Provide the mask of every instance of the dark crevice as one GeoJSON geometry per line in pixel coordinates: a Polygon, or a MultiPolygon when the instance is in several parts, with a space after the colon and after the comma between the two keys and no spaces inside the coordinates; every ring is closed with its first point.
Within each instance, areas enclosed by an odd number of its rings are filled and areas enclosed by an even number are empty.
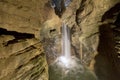
{"type": "Polygon", "coordinates": [[[57,16],[58,15],[60,18],[65,10],[64,0],[51,0],[51,3],[53,7],[54,5],[54,9],[57,16]]]}
{"type": "Polygon", "coordinates": [[[36,59],[39,58],[40,55],[38,55],[29,60],[32,61],[36,59]]]}
{"type": "Polygon", "coordinates": [[[117,4],[112,8],[108,11],[107,11],[103,17],[103,20],[112,19],[114,17],[116,17],[116,19],[114,23],[112,25],[116,26],[112,28],[111,28],[113,32],[114,36],[115,44],[115,49],[119,60],[119,54],[120,56],[119,50],[120,52],[120,45],[119,47],[120,43],[117,42],[120,42],[120,3],[119,3],[117,4]],[[116,49],[116,47],[117,47],[117,48],[116,49]]]}
{"type": "Polygon", "coordinates": [[[23,66],[24,65],[21,65],[17,67],[16,70],[20,70],[23,66]]]}
{"type": "Polygon", "coordinates": [[[40,53],[42,54],[37,55],[34,57],[29,60],[31,61],[35,61],[33,62],[38,61],[36,60],[44,56],[44,53],[40,53]]]}
{"type": "Polygon", "coordinates": [[[109,24],[104,24],[99,27],[100,34],[99,39],[100,37],[98,48],[98,56],[97,54],[95,58],[96,62],[94,68],[95,66],[95,72],[99,79],[101,80],[103,77],[104,75],[105,80],[119,80],[118,75],[119,73],[117,69],[118,65],[119,62],[117,58],[117,54],[115,52],[115,47],[114,49],[115,44],[114,35],[112,31],[112,29],[111,29],[109,24]],[[106,74],[107,73],[109,74],[106,74]],[[114,74],[115,73],[117,74],[114,74]]]}
{"type": "MultiPolygon", "coordinates": [[[[120,13],[119,13],[116,20],[114,24],[117,26],[118,26],[119,31],[120,29],[120,13]]],[[[120,12],[120,9],[119,10],[120,12]]]]}
{"type": "Polygon", "coordinates": [[[39,71],[31,75],[31,79],[32,78],[39,74],[39,71]]]}
{"type": "Polygon", "coordinates": [[[76,23],[79,24],[78,19],[78,15],[84,10],[85,4],[85,2],[88,0],[82,0],[81,5],[77,11],[76,12],[76,23]]]}
{"type": "Polygon", "coordinates": [[[77,11],[76,14],[77,15],[83,11],[85,6],[85,2],[88,0],[82,0],[81,5],[77,11]]]}
{"type": "MultiPolygon", "coordinates": [[[[22,75],[19,77],[20,78],[20,77],[25,77],[32,73],[31,72],[33,72],[34,70],[37,67],[39,68],[38,66],[43,65],[39,62],[39,64],[37,64],[41,57],[43,57],[43,54],[40,54],[36,56],[29,60],[30,61],[17,67],[15,71],[15,73],[18,73],[19,70],[22,69],[22,67],[26,66],[27,64],[30,64],[31,62],[34,63],[35,66],[30,69],[29,71],[26,71],[24,74],[24,75],[22,75]],[[36,65],[37,64],[37,65],[36,65]]],[[[39,70],[38,70],[39,71],[39,70]]]]}
{"type": "Polygon", "coordinates": [[[7,42],[1,43],[5,46],[7,46],[11,44],[17,43],[20,42],[16,39],[12,39],[14,40],[10,40],[7,42]]]}
{"type": "MultiPolygon", "coordinates": [[[[116,38],[119,37],[120,37],[120,30],[119,32],[120,28],[120,3],[118,3],[104,14],[101,20],[101,22],[106,22],[106,23],[101,25],[100,27],[99,25],[99,29],[100,35],[99,37],[100,41],[99,39],[98,52],[100,54],[96,55],[95,60],[96,60],[95,67],[95,72],[99,79],[102,79],[104,75],[105,79],[106,80],[119,80],[120,78],[120,72],[119,67],[120,69],[120,63],[119,65],[120,59],[118,58],[119,56],[119,54],[117,54],[117,51],[115,47],[119,44],[117,43],[116,42],[116,38]],[[109,73],[110,74],[105,74],[105,73],[109,73]],[[113,26],[115,27],[110,27],[113,26]],[[115,73],[117,74],[114,74],[115,73]]],[[[120,39],[118,40],[119,42],[120,40],[120,39]]]]}
{"type": "Polygon", "coordinates": [[[76,31],[76,26],[74,24],[71,29],[71,34],[74,34],[76,31]]]}
{"type": "MultiPolygon", "coordinates": [[[[14,56],[18,56],[19,55],[24,53],[22,52],[26,53],[24,52],[28,52],[34,49],[36,49],[36,48],[31,46],[29,47],[28,47],[23,50],[19,51],[15,54],[14,55],[14,56]]],[[[12,54],[11,56],[13,56],[12,54]]]]}
{"type": "Polygon", "coordinates": [[[51,33],[56,31],[56,29],[51,29],[50,32],[51,33]]]}
{"type": "MultiPolygon", "coordinates": [[[[36,43],[30,46],[18,51],[17,50],[17,54],[16,52],[9,56],[17,56],[22,54],[26,52],[28,52],[34,49],[38,49],[34,46],[33,45],[40,44],[38,43],[40,42],[36,43]]],[[[2,58],[2,59],[6,59],[4,58],[2,58]]],[[[41,51],[40,49],[39,51],[41,51]]],[[[1,58],[0,58],[0,59],[1,59],[1,58]]]]}
{"type": "Polygon", "coordinates": [[[16,8],[20,9],[24,7],[23,6],[19,6],[16,8]]]}
{"type": "MultiPolygon", "coordinates": [[[[119,13],[116,20],[114,24],[116,27],[112,29],[114,34],[114,38],[116,42],[116,43],[115,47],[116,51],[117,54],[119,59],[120,59],[120,13],[119,13]],[[116,49],[116,47],[117,47],[117,48],[116,49]]],[[[120,10],[119,9],[119,11],[120,11],[120,10]]]]}
{"type": "MultiPolygon", "coordinates": [[[[112,28],[111,26],[110,28],[110,29],[113,34],[113,36],[111,36],[114,40],[115,45],[114,46],[114,50],[116,45],[117,47],[118,43],[115,42],[120,41],[119,37],[120,39],[120,3],[117,3],[117,4],[106,12],[105,13],[102,18],[101,22],[112,20],[114,21],[115,19],[115,22],[107,22],[107,25],[112,26],[110,25],[112,25],[116,26],[112,28]]],[[[114,57],[116,54],[113,54],[114,57]]],[[[114,53],[117,53],[117,49],[116,52],[114,53]]],[[[105,35],[104,34],[104,36],[105,36],[105,35]]],[[[119,46],[119,48],[120,48],[120,47],[119,46]]],[[[117,60],[117,57],[116,58],[117,60]]]]}
{"type": "Polygon", "coordinates": [[[41,73],[42,74],[45,70],[45,68],[42,68],[41,70],[31,75],[31,79],[34,80],[38,80],[38,79],[41,73]]]}
{"type": "Polygon", "coordinates": [[[120,57],[120,54],[118,54],[118,57],[120,57]]]}
{"type": "Polygon", "coordinates": [[[119,14],[117,13],[120,13],[120,3],[117,3],[117,4],[104,14],[101,21],[102,22],[109,19],[112,19],[119,14]]]}
{"type": "Polygon", "coordinates": [[[35,62],[36,61],[37,63],[36,59],[37,61],[41,56],[41,54],[37,55],[29,60],[30,61],[21,65],[16,68],[16,71],[20,70],[20,69],[31,62],[35,62]]]}
{"type": "Polygon", "coordinates": [[[67,6],[73,1],[71,0],[51,0],[49,1],[51,5],[54,9],[55,10],[55,14],[59,16],[60,18],[64,12],[65,11],[67,6]]]}
{"type": "MultiPolygon", "coordinates": [[[[93,10],[92,8],[92,10],[83,16],[82,15],[80,19],[79,15],[84,11],[86,5],[86,1],[88,0],[82,0],[81,5],[77,11],[76,12],[76,22],[78,26],[79,22],[80,24],[82,20],[83,20],[89,15],[93,12],[93,10]]],[[[93,4],[92,0],[91,2],[90,0],[88,4],[90,4],[92,7],[93,8],[93,4]]]]}
{"type": "Polygon", "coordinates": [[[6,29],[0,28],[0,35],[4,35],[2,34],[7,35],[13,35],[16,39],[20,39],[33,38],[34,36],[34,34],[22,33],[21,33],[14,31],[7,31],[6,29]]]}
{"type": "Polygon", "coordinates": [[[14,31],[7,31],[6,29],[0,28],[0,35],[11,35],[15,37],[16,38],[7,42],[3,43],[4,46],[8,46],[9,44],[13,44],[18,42],[21,41],[28,39],[34,38],[35,37],[34,34],[22,33],[21,33],[14,31]]]}

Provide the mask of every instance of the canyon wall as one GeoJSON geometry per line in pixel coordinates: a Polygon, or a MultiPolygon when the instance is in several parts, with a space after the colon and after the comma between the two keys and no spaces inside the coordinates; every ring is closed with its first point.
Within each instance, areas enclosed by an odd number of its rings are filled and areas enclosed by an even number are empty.
{"type": "MultiPolygon", "coordinates": [[[[71,29],[71,46],[72,54],[81,60],[82,64],[86,66],[91,70],[95,72],[97,76],[100,80],[117,80],[120,78],[117,78],[120,71],[119,56],[119,51],[118,49],[116,53],[116,49],[115,47],[117,42],[117,47],[119,44],[119,39],[116,43],[116,34],[119,34],[119,29],[120,2],[119,0],[71,0],[71,1],[67,7],[64,7],[63,11],[59,12],[60,16],[59,15],[55,13],[55,9],[53,8],[51,4],[51,0],[0,0],[0,80],[48,80],[48,65],[52,63],[57,57],[61,55],[61,27],[64,22],[68,27],[72,28],[71,29]],[[112,76],[113,78],[110,77],[112,76]]],[[[119,37],[119,35],[117,35],[117,40],[119,37]]]]}

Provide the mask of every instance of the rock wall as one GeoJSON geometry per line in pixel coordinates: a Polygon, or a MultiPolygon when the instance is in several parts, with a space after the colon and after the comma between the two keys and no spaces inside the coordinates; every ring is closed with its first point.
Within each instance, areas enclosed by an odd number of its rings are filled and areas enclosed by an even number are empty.
{"type": "Polygon", "coordinates": [[[47,0],[42,1],[40,0],[0,0],[0,80],[48,80],[47,65],[45,56],[43,48],[41,43],[40,42],[40,29],[43,22],[49,18],[48,14],[50,15],[47,6],[46,7],[47,0]],[[46,12],[47,10],[47,14],[46,12]]]}
{"type": "MultiPolygon", "coordinates": [[[[110,46],[109,45],[105,47],[105,49],[102,47],[109,41],[108,37],[104,37],[109,35],[105,32],[111,33],[113,29],[111,23],[118,26],[118,23],[114,24],[114,22],[120,11],[119,6],[120,0],[71,0],[70,4],[66,7],[60,15],[60,16],[56,15],[54,8],[51,7],[51,0],[23,0],[25,1],[19,0],[0,0],[0,80],[9,80],[7,79],[14,80],[47,80],[48,78],[46,58],[47,58],[48,64],[52,63],[57,57],[61,55],[61,27],[64,22],[67,26],[71,28],[71,37],[72,55],[76,56],[77,57],[81,60],[82,64],[88,67],[95,72],[98,77],[101,80],[112,80],[114,79],[110,77],[114,73],[119,71],[119,67],[116,65],[119,65],[119,60],[116,54],[113,50],[113,52],[109,51],[109,48],[114,49],[114,40],[110,40],[113,42],[112,47],[108,48],[110,46]],[[113,7],[118,8],[118,10],[117,11],[113,11],[114,16],[110,20],[109,17],[111,11],[108,11],[113,7]],[[114,7],[117,6],[115,5],[118,4],[118,7],[114,7]],[[99,74],[99,71],[101,71],[101,74],[99,74]],[[102,65],[103,62],[105,66],[102,65]],[[111,66],[116,66],[114,67],[109,67],[111,66]],[[106,23],[108,27],[106,27],[106,23]],[[106,75],[109,74],[110,72],[110,75],[106,75]],[[106,40],[106,42],[103,41],[106,40]],[[100,41],[99,39],[100,36],[100,41]]],[[[114,37],[109,36],[110,39],[114,37]]],[[[112,42],[110,42],[106,44],[110,44],[112,42]]],[[[111,35],[114,36],[114,33],[111,35]]]]}

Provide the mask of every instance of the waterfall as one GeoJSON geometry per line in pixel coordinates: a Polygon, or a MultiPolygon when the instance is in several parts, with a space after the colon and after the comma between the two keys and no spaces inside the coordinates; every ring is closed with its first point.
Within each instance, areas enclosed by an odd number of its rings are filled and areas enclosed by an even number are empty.
{"type": "Polygon", "coordinates": [[[62,52],[64,57],[69,58],[71,57],[71,49],[70,36],[70,28],[66,26],[68,25],[63,24],[62,29],[62,52]]]}
{"type": "Polygon", "coordinates": [[[97,80],[97,78],[92,71],[90,71],[87,67],[83,66],[80,60],[74,56],[71,55],[71,49],[70,45],[71,47],[70,38],[70,28],[65,24],[63,24],[62,27],[62,42],[61,40],[62,44],[62,51],[63,55],[62,55],[56,59],[54,63],[50,65],[49,70],[49,80],[57,80],[55,79],[60,80],[97,80]]]}

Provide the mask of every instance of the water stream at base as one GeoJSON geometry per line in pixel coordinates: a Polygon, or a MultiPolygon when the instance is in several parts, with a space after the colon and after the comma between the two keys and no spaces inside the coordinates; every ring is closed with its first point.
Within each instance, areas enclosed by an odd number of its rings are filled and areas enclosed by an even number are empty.
{"type": "Polygon", "coordinates": [[[93,72],[91,71],[81,64],[81,61],[77,58],[73,56],[71,56],[71,49],[70,34],[70,29],[67,25],[63,24],[62,29],[62,56],[58,57],[55,61],[54,63],[49,66],[49,80],[97,80],[97,79],[93,72]]]}

